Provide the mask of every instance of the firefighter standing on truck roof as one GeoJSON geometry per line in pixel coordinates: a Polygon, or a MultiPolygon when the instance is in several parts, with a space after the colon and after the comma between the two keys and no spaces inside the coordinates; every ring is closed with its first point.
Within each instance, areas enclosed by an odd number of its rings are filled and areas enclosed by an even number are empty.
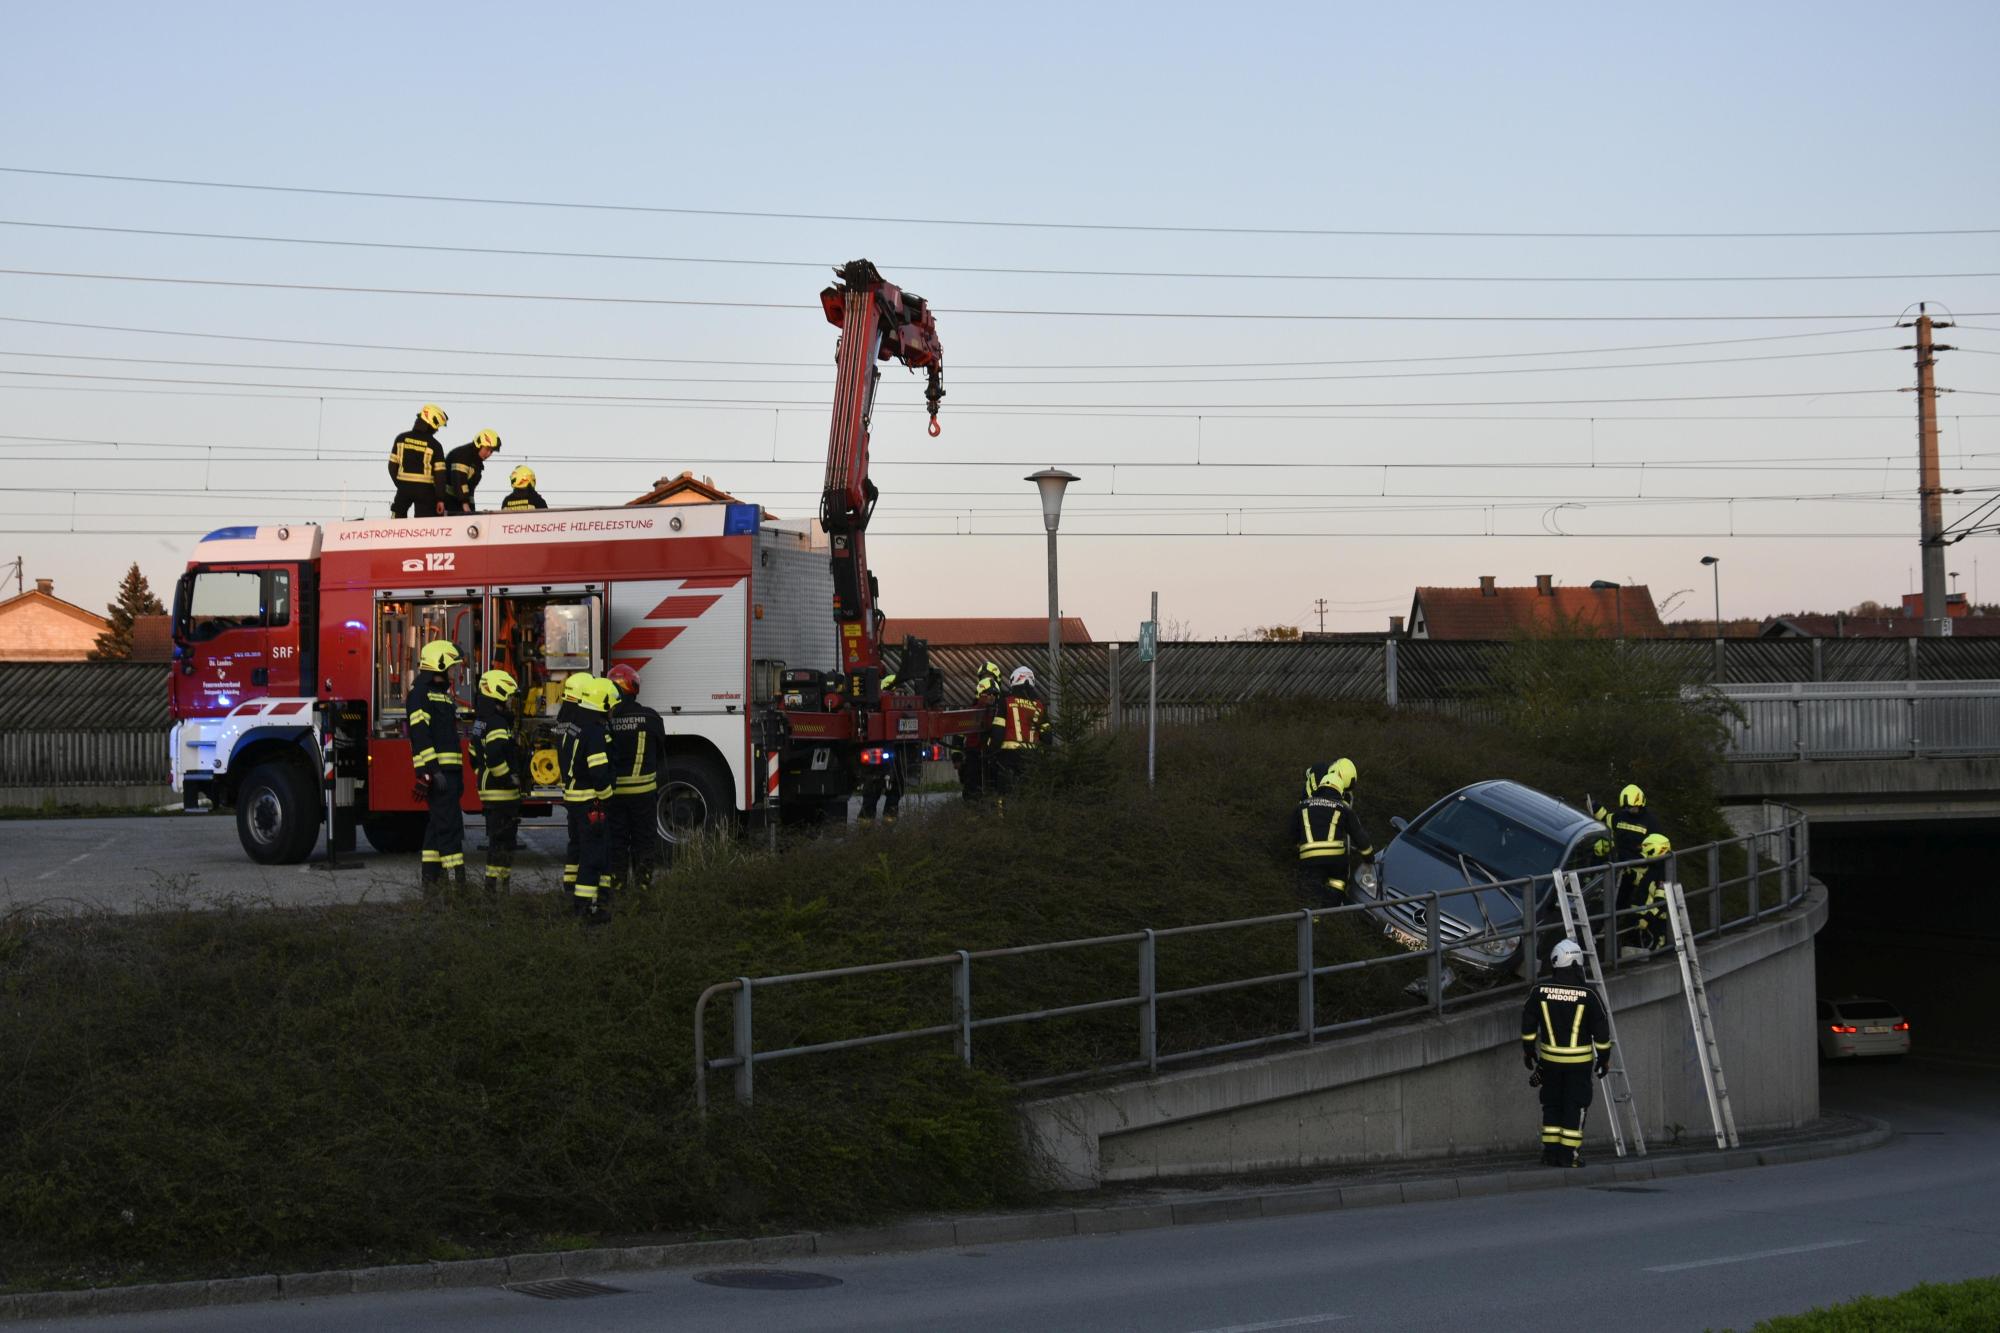
{"type": "Polygon", "coordinates": [[[475,492],[482,479],[486,459],[501,450],[501,441],[496,432],[486,429],[479,432],[473,441],[452,450],[443,456],[439,468],[439,494],[446,514],[468,514],[474,512],[475,492]]]}
{"type": "Polygon", "coordinates": [[[514,468],[509,477],[511,489],[501,505],[502,511],[540,510],[548,507],[546,502],[536,489],[536,475],[530,467],[522,465],[514,468]]]}
{"type": "Polygon", "coordinates": [[[576,913],[590,925],[609,921],[610,894],[606,879],[608,863],[608,803],[615,795],[607,718],[617,687],[609,681],[592,677],[579,691],[575,727],[563,740],[560,759],[564,776],[564,803],[578,832],[579,853],[572,899],[576,913]]]}
{"type": "Polygon", "coordinates": [[[1583,1122],[1592,1098],[1592,1076],[1602,1079],[1608,1070],[1611,1051],[1609,1020],[1602,1000],[1585,979],[1582,948],[1569,939],[1558,941],[1551,952],[1552,976],[1531,986],[1522,1012],[1521,1027],[1524,1063],[1531,1072],[1530,1085],[1538,1088],[1542,1112],[1542,1164],[1561,1167],[1582,1167],[1583,1122]]]}
{"type": "Polygon", "coordinates": [[[390,512],[398,519],[412,515],[423,519],[439,514],[439,500],[436,484],[442,453],[435,436],[447,423],[447,414],[436,404],[426,404],[420,410],[412,427],[394,439],[388,465],[389,475],[396,488],[390,512]]]}
{"type": "MultiPolygon", "coordinates": [[[[566,676],[562,686],[561,700],[551,732],[557,748],[560,781],[566,788],[569,781],[569,746],[577,731],[581,712],[579,701],[584,690],[594,684],[595,678],[588,673],[579,671],[566,676]]],[[[577,880],[581,841],[582,812],[566,804],[567,836],[562,884],[565,895],[574,893],[577,880]]]]}
{"type": "Polygon", "coordinates": [[[428,893],[441,888],[447,870],[457,887],[464,886],[463,823],[460,801],[463,791],[462,757],[459,746],[455,700],[450,691],[450,674],[463,658],[453,641],[440,639],[426,644],[420,652],[420,668],[404,701],[416,780],[415,795],[428,806],[429,816],[423,841],[421,882],[428,893]]]}
{"type": "Polygon", "coordinates": [[[605,677],[618,689],[609,720],[615,791],[610,808],[610,882],[617,888],[651,889],[659,860],[657,819],[660,766],[665,747],[664,724],[658,712],[638,701],[639,673],[627,664],[615,665],[605,677]]]}
{"type": "Polygon", "coordinates": [[[509,888],[520,823],[520,801],[527,783],[514,733],[515,720],[511,701],[519,688],[515,677],[505,670],[493,669],[479,677],[479,700],[470,739],[477,772],[477,793],[483,808],[487,835],[486,888],[490,897],[497,897],[509,888]]]}
{"type": "Polygon", "coordinates": [[[1355,808],[1356,767],[1349,758],[1341,757],[1319,774],[1309,769],[1293,825],[1299,869],[1312,895],[1338,905],[1345,903],[1355,872],[1375,851],[1371,837],[1362,826],[1355,808]]]}

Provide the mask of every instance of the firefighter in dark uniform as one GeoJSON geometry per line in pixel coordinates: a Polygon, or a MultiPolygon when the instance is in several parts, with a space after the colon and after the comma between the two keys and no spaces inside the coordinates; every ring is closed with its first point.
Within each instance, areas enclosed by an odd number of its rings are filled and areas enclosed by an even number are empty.
{"type": "MultiPolygon", "coordinates": [[[[1594,813],[1607,828],[1607,836],[1598,838],[1594,849],[1600,857],[1620,864],[1642,861],[1644,841],[1657,832],[1647,808],[1645,794],[1637,784],[1627,784],[1618,795],[1615,809],[1600,807],[1594,813]]],[[[1645,893],[1650,867],[1628,864],[1617,872],[1615,900],[1619,922],[1628,923],[1645,893]]],[[[1629,931],[1621,931],[1621,948],[1637,948],[1637,941],[1629,935],[1629,931]]]]}
{"type": "Polygon", "coordinates": [[[482,479],[486,460],[501,450],[501,441],[496,432],[489,429],[480,431],[473,441],[452,450],[441,459],[439,493],[446,514],[469,514],[474,512],[475,492],[482,479]]]}
{"type": "Polygon", "coordinates": [[[501,507],[503,511],[540,510],[549,507],[536,489],[536,476],[531,468],[524,465],[513,468],[509,478],[511,488],[501,507]]]}
{"type": "Polygon", "coordinates": [[[1033,669],[1024,665],[1016,668],[1010,675],[1006,692],[1001,700],[988,737],[988,747],[996,747],[986,760],[986,783],[1003,800],[1016,787],[1027,755],[1045,742],[1049,728],[1045,707],[1040,698],[1033,669]]]}
{"type": "Polygon", "coordinates": [[[503,669],[488,670],[478,681],[479,699],[470,737],[477,776],[477,793],[483,808],[487,835],[486,886],[489,897],[498,897],[509,888],[520,823],[520,805],[526,777],[514,733],[515,717],[511,701],[519,688],[515,677],[503,669]]]}
{"type": "Polygon", "coordinates": [[[608,719],[614,778],[614,793],[610,808],[610,881],[615,888],[651,889],[659,861],[657,816],[660,769],[666,741],[663,721],[657,712],[639,701],[640,678],[635,668],[622,664],[614,666],[605,677],[616,687],[615,702],[608,719]]]}
{"type": "Polygon", "coordinates": [[[427,404],[421,408],[411,429],[395,438],[388,464],[389,475],[396,488],[391,509],[392,517],[434,517],[440,512],[436,483],[443,454],[435,436],[447,423],[447,413],[435,404],[427,404]]]}
{"type": "MultiPolygon", "coordinates": [[[[585,672],[575,672],[564,680],[556,719],[551,729],[558,753],[559,779],[566,790],[570,779],[568,755],[570,743],[577,731],[581,715],[580,698],[585,690],[594,685],[596,678],[585,672]]],[[[562,883],[564,895],[573,895],[577,882],[582,832],[582,811],[566,803],[567,837],[562,883]]]]}
{"type": "MultiPolygon", "coordinates": [[[[903,789],[900,754],[892,749],[890,762],[885,765],[873,766],[861,786],[858,822],[863,825],[873,825],[879,806],[884,824],[893,824],[897,820],[903,789]]],[[[898,681],[897,673],[889,673],[882,678],[880,687],[884,692],[892,689],[898,681]]]]}
{"type": "MultiPolygon", "coordinates": [[[[986,789],[986,776],[989,758],[986,738],[981,743],[966,745],[959,756],[959,773],[963,799],[968,802],[976,802],[984,796],[986,789]]],[[[982,665],[975,684],[975,705],[983,711],[997,708],[1001,695],[1002,674],[999,665],[987,659],[982,665]]]]}
{"type": "Polygon", "coordinates": [[[419,670],[404,701],[418,793],[430,811],[422,849],[422,884],[428,892],[440,889],[448,873],[457,886],[464,886],[463,819],[460,802],[463,792],[463,774],[457,727],[456,702],[450,691],[450,673],[462,660],[457,646],[449,640],[436,640],[423,646],[419,670]]]}
{"type": "Polygon", "coordinates": [[[1643,860],[1634,883],[1631,925],[1620,934],[1620,958],[1645,956],[1671,945],[1671,931],[1667,918],[1665,883],[1668,856],[1672,851],[1672,843],[1665,834],[1653,833],[1645,838],[1639,850],[1643,860]]]}
{"type": "Polygon", "coordinates": [[[1582,1166],[1583,1124],[1592,1096],[1593,1072],[1600,1080],[1608,1070],[1611,1051],[1609,1019],[1602,1000],[1585,979],[1582,947],[1565,938],[1557,943],[1551,953],[1552,976],[1531,986],[1522,1012],[1521,1027],[1524,1063],[1532,1072],[1530,1084],[1538,1088],[1542,1112],[1542,1160],[1545,1165],[1564,1167],[1582,1166]]]}
{"type": "Polygon", "coordinates": [[[615,792],[607,719],[617,688],[610,681],[592,677],[579,691],[575,727],[563,740],[561,763],[564,776],[564,803],[578,832],[579,855],[572,896],[575,913],[591,925],[609,921],[610,895],[607,883],[609,815],[607,807],[615,792]]]}
{"type": "Polygon", "coordinates": [[[1376,851],[1353,806],[1358,773],[1352,761],[1344,757],[1332,762],[1323,773],[1307,772],[1304,793],[1296,811],[1294,829],[1300,875],[1312,895],[1339,906],[1347,901],[1348,887],[1358,869],[1376,851]]]}

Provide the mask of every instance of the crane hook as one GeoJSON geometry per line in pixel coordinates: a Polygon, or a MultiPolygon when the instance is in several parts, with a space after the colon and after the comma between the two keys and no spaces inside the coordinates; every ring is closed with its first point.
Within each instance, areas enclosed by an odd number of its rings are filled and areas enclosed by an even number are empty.
{"type": "Polygon", "coordinates": [[[931,437],[935,438],[941,435],[941,427],[936,416],[932,415],[929,422],[928,432],[931,437]]]}

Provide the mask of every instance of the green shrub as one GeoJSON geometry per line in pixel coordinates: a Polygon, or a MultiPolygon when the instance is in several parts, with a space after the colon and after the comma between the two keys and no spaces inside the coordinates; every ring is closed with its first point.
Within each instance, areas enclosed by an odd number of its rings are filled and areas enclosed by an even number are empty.
{"type": "Polygon", "coordinates": [[[1752,1333],[1979,1333],[2000,1328],[2000,1278],[1979,1278],[1952,1284],[1921,1284],[1895,1297],[1866,1296],[1839,1305],[1817,1308],[1804,1314],[1774,1318],[1756,1324],[1752,1333]]]}

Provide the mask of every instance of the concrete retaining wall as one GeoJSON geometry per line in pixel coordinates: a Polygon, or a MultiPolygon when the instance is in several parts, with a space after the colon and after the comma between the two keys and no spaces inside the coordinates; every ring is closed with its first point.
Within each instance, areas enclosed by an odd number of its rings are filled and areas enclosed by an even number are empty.
{"type": "MultiPolygon", "coordinates": [[[[1540,1110],[1520,1062],[1519,997],[1438,1020],[1396,1027],[1272,1055],[1036,1101],[1024,1108],[1026,1134],[1059,1188],[1090,1188],[1106,1182],[1403,1159],[1440,1158],[1536,1145],[1540,1110]]],[[[1737,1125],[1742,1130],[1798,1127],[1819,1116],[1813,937],[1826,920],[1827,892],[1816,882],[1805,904],[1789,915],[1708,943],[1702,954],[1737,1125]]],[[[1610,981],[1621,1045],[1649,1142],[1709,1135],[1709,1118],[1677,970],[1669,954],[1665,961],[1620,973],[1610,981]]],[[[1600,1085],[1585,1137],[1609,1145],[1600,1085]]]]}

